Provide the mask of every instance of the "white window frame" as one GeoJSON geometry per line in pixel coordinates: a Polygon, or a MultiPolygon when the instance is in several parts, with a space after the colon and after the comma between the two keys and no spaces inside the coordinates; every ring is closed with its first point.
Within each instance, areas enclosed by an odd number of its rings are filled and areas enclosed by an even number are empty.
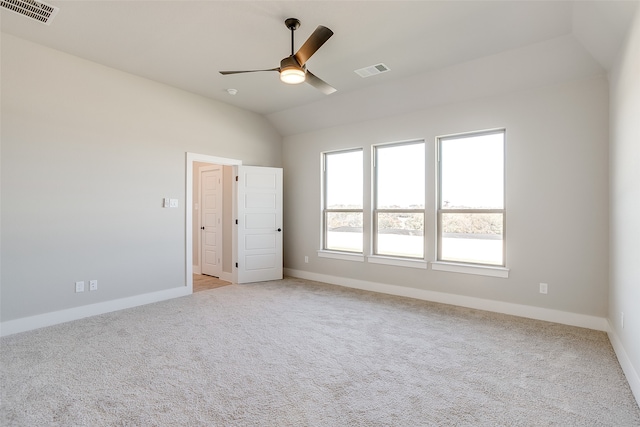
{"type": "Polygon", "coordinates": [[[426,239],[427,235],[427,205],[426,201],[427,175],[427,165],[426,156],[427,148],[426,141],[422,139],[404,141],[372,145],[372,157],[373,161],[372,174],[372,196],[371,223],[372,237],[370,262],[377,263],[385,263],[394,264],[393,260],[408,262],[398,264],[398,265],[422,268],[425,264],[427,253],[426,239]],[[378,208],[378,173],[377,164],[378,150],[386,148],[415,144],[423,144],[425,153],[424,161],[425,185],[425,194],[423,194],[424,209],[408,209],[378,208]],[[379,253],[378,248],[378,218],[380,213],[419,213],[423,215],[422,257],[414,257],[379,253]],[[391,262],[382,261],[386,259],[391,262]]]}
{"type": "Polygon", "coordinates": [[[501,128],[482,131],[471,132],[441,136],[436,138],[437,160],[437,180],[436,233],[436,260],[431,266],[435,270],[458,272],[466,272],[472,274],[479,274],[484,270],[487,275],[499,277],[507,277],[509,271],[506,268],[507,253],[506,249],[507,225],[506,196],[506,144],[507,140],[506,129],[501,128]],[[441,146],[442,142],[447,140],[481,136],[493,134],[503,134],[503,209],[447,209],[443,208],[442,193],[442,177],[441,146]],[[466,262],[461,262],[442,258],[442,214],[446,213],[466,213],[475,214],[479,213],[502,214],[502,264],[497,264],[466,262]],[[459,266],[463,267],[468,266],[469,268],[465,270],[460,270],[459,266]]]}
{"type": "Polygon", "coordinates": [[[321,153],[322,189],[322,207],[321,230],[321,248],[318,252],[319,257],[323,257],[355,261],[363,261],[365,248],[364,245],[364,199],[362,203],[363,208],[359,209],[331,209],[327,208],[327,180],[326,159],[328,155],[334,155],[353,152],[361,152],[363,157],[363,184],[364,182],[364,152],[363,148],[352,148],[341,150],[329,151],[321,153]],[[363,234],[362,251],[352,251],[333,249],[327,247],[327,215],[330,213],[342,213],[361,213],[363,218],[363,234]]]}
{"type": "Polygon", "coordinates": [[[319,257],[354,262],[364,262],[383,265],[457,273],[503,278],[508,278],[510,271],[506,266],[507,259],[506,230],[507,219],[506,212],[506,196],[507,180],[506,171],[507,133],[505,128],[494,128],[489,130],[452,134],[435,137],[429,141],[419,138],[403,141],[388,142],[370,145],[369,160],[367,160],[366,151],[361,147],[346,148],[321,152],[320,178],[321,184],[321,216],[319,249],[317,253],[319,257]],[[504,166],[503,243],[503,265],[466,263],[455,261],[439,261],[438,253],[441,247],[439,226],[440,188],[440,155],[439,150],[441,138],[468,136],[498,132],[504,132],[504,166]],[[374,254],[376,234],[373,222],[376,217],[374,210],[376,206],[375,195],[375,147],[406,143],[415,143],[421,141],[425,142],[425,173],[424,250],[424,258],[400,257],[374,254]],[[362,151],[363,157],[363,240],[362,244],[363,252],[339,251],[326,248],[326,222],[325,218],[326,190],[325,155],[350,151],[362,151]]]}

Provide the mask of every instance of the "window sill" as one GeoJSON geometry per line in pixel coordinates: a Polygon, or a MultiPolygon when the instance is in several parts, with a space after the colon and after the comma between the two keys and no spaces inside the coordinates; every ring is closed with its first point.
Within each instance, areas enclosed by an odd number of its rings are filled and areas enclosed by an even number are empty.
{"type": "Polygon", "coordinates": [[[504,278],[508,278],[510,269],[503,267],[484,266],[464,264],[444,262],[438,261],[440,262],[431,262],[431,268],[435,271],[443,271],[460,273],[486,276],[504,278]]]}
{"type": "Polygon", "coordinates": [[[374,264],[379,264],[397,266],[412,268],[423,269],[427,269],[428,267],[426,261],[422,260],[415,260],[403,258],[388,257],[380,256],[367,256],[367,262],[374,264]]]}
{"type": "Polygon", "coordinates": [[[349,261],[364,262],[364,255],[360,254],[353,254],[342,252],[322,250],[319,250],[317,253],[319,257],[323,258],[327,258],[343,260],[349,261]]]}

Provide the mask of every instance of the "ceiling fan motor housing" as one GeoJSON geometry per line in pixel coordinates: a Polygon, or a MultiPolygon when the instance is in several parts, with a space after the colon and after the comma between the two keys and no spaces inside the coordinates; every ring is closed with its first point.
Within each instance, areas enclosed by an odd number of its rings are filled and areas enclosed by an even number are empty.
{"type": "Polygon", "coordinates": [[[305,81],[306,70],[306,66],[300,66],[294,55],[288,57],[281,60],[280,69],[280,77],[283,82],[290,84],[297,84],[301,83],[305,81]]]}
{"type": "Polygon", "coordinates": [[[306,67],[304,66],[300,66],[300,65],[296,59],[295,56],[292,55],[281,60],[280,66],[280,70],[291,69],[296,69],[300,70],[305,71],[306,67]]]}

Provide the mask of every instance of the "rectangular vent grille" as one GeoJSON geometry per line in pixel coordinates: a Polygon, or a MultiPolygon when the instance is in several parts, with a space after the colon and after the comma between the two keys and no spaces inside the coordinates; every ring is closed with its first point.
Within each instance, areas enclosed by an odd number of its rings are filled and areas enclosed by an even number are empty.
{"type": "Polygon", "coordinates": [[[45,24],[49,25],[59,10],[59,8],[34,0],[0,0],[0,6],[5,9],[45,24]]]}
{"type": "Polygon", "coordinates": [[[383,73],[390,71],[390,70],[383,62],[378,64],[374,65],[356,70],[355,71],[358,75],[364,78],[383,73]]]}

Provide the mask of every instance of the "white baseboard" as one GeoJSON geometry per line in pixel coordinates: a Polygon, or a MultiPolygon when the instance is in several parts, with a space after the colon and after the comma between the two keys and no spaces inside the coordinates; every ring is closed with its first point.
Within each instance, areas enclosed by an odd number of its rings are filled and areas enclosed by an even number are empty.
{"type": "Polygon", "coordinates": [[[201,274],[201,269],[199,265],[193,265],[192,268],[192,273],[195,274],[201,274]]]}
{"type": "Polygon", "coordinates": [[[615,330],[610,319],[608,321],[608,336],[618,360],[625,375],[635,398],[640,406],[640,376],[634,367],[626,352],[624,347],[615,330]]]}
{"type": "Polygon", "coordinates": [[[482,310],[557,323],[602,331],[608,331],[608,324],[605,318],[537,307],[465,296],[379,283],[339,277],[303,271],[291,269],[285,269],[285,275],[358,289],[424,300],[482,310]]]}
{"type": "Polygon", "coordinates": [[[80,319],[88,317],[134,307],[188,295],[192,294],[186,285],[181,287],[135,296],[62,310],[24,318],[7,321],[0,323],[0,336],[5,336],[80,319]]]}

